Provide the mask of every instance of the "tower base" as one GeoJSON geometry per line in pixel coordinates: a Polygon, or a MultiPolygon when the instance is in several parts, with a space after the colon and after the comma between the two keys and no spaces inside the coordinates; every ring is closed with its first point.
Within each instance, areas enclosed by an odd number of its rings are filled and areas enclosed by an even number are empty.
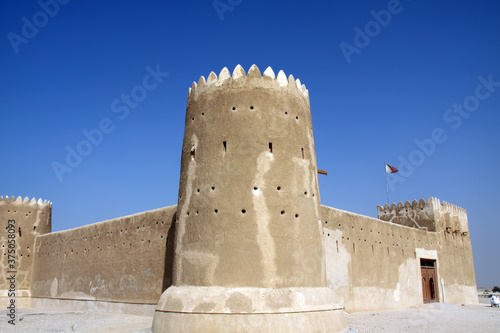
{"type": "Polygon", "coordinates": [[[154,316],[152,329],[154,333],[167,332],[334,332],[343,332],[346,327],[343,309],[340,305],[332,303],[336,300],[334,292],[328,288],[282,288],[278,289],[264,288],[233,288],[215,287],[171,286],[162,295],[154,316]]]}

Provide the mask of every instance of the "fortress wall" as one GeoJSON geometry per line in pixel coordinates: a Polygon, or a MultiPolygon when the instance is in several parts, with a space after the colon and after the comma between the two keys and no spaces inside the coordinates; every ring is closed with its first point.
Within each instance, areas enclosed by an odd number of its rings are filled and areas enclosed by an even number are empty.
{"type": "Polygon", "coordinates": [[[331,288],[337,288],[347,311],[365,311],[370,310],[420,306],[422,302],[422,295],[419,268],[420,263],[415,254],[416,247],[434,250],[437,242],[436,237],[426,237],[427,232],[416,229],[381,221],[376,219],[344,211],[322,206],[322,219],[324,230],[324,237],[327,256],[327,273],[331,288]]]}
{"type": "Polygon", "coordinates": [[[360,215],[324,206],[321,206],[328,278],[331,289],[336,290],[347,311],[360,311],[421,306],[423,301],[420,266],[420,258],[435,259],[437,276],[439,281],[438,292],[439,301],[453,304],[476,303],[475,282],[470,243],[470,238],[451,238],[443,232],[429,232],[360,215]]]}
{"type": "Polygon", "coordinates": [[[95,307],[103,309],[102,302],[113,302],[137,304],[157,304],[162,292],[171,284],[171,265],[173,253],[173,234],[172,221],[175,217],[176,206],[171,206],[93,224],[65,231],[57,232],[41,236],[36,239],[32,286],[32,297],[59,300],[59,304],[63,305],[65,300],[81,300],[94,301],[95,307]]]}

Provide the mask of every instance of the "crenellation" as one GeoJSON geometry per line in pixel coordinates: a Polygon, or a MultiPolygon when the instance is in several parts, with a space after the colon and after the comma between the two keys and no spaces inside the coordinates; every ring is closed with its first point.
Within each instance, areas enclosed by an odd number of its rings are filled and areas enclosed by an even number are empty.
{"type": "MultiPolygon", "coordinates": [[[[221,71],[219,75],[219,82],[222,83],[227,80],[231,78],[231,74],[226,66],[221,71]]],[[[203,76],[202,77],[203,79],[203,76]]],[[[201,81],[201,78],[200,79],[201,81]]]]}
{"type": "Polygon", "coordinates": [[[397,204],[377,206],[378,218],[382,220],[426,230],[431,231],[439,231],[443,230],[449,233],[460,234],[467,237],[468,231],[467,213],[465,209],[459,207],[440,200],[436,198],[431,197],[426,202],[423,198],[418,201],[414,200],[411,204],[407,200],[403,205],[402,201],[397,204]]]}
{"type": "Polygon", "coordinates": [[[263,75],[264,79],[269,79],[273,80],[277,77],[276,76],[272,68],[270,66],[265,70],[263,75]]]}
{"type": "Polygon", "coordinates": [[[6,195],[7,196],[0,196],[0,205],[8,204],[12,205],[25,206],[34,206],[36,205],[42,208],[47,206],[50,207],[52,206],[52,202],[45,200],[42,201],[41,197],[37,200],[34,196],[31,200],[27,196],[23,199],[20,195],[16,198],[13,196],[10,197],[6,195]]]}
{"type": "Polygon", "coordinates": [[[201,76],[198,81],[193,83],[188,93],[188,101],[191,99],[197,99],[200,93],[206,90],[214,89],[228,86],[237,82],[241,85],[247,85],[254,86],[257,88],[277,88],[286,89],[289,91],[295,91],[304,97],[308,99],[308,91],[305,85],[298,79],[295,79],[292,74],[288,78],[282,69],[279,71],[276,77],[273,69],[269,66],[262,75],[259,69],[255,64],[251,66],[247,74],[241,65],[237,65],[233,71],[232,75],[226,67],[222,69],[219,75],[212,71],[206,80],[204,76],[201,76]]]}
{"type": "Polygon", "coordinates": [[[279,86],[284,87],[288,86],[288,81],[286,77],[286,75],[283,70],[280,70],[277,76],[277,81],[279,85],[279,86]]]}
{"type": "Polygon", "coordinates": [[[252,65],[248,72],[247,77],[262,78],[262,77],[261,73],[258,67],[254,64],[255,65],[252,65]]]}
{"type": "Polygon", "coordinates": [[[246,75],[245,71],[242,66],[238,64],[233,71],[233,75],[232,76],[233,80],[237,80],[242,78],[245,77],[246,77],[246,75]]]}
{"type": "Polygon", "coordinates": [[[216,74],[212,71],[209,75],[206,82],[206,85],[209,86],[217,83],[218,79],[216,74]]]}
{"type": "Polygon", "coordinates": [[[413,203],[407,200],[403,205],[403,202],[393,203],[389,206],[389,204],[385,204],[384,206],[377,206],[377,214],[379,219],[382,220],[415,228],[430,231],[436,231],[436,225],[434,207],[434,201],[432,197],[426,202],[422,199],[419,201],[413,199],[413,203]]]}

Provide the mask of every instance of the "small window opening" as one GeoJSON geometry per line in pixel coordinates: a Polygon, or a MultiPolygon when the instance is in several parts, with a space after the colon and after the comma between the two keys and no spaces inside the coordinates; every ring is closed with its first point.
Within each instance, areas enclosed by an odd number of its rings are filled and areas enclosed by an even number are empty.
{"type": "Polygon", "coordinates": [[[227,149],[227,142],[225,141],[223,141],[223,152],[226,153],[227,149]]]}
{"type": "Polygon", "coordinates": [[[272,155],[273,152],[273,149],[271,141],[269,144],[269,151],[272,155]]]}
{"type": "Polygon", "coordinates": [[[246,212],[245,208],[244,210],[243,208],[241,212],[243,213],[241,214],[243,214],[247,213],[246,212]]]}
{"type": "Polygon", "coordinates": [[[191,159],[192,160],[196,159],[195,158],[195,149],[193,148],[190,153],[191,159]]]}
{"type": "Polygon", "coordinates": [[[250,106],[250,110],[253,110],[255,108],[252,106],[250,106]]]}
{"type": "Polygon", "coordinates": [[[304,148],[301,148],[302,158],[303,160],[305,158],[304,153],[304,148]]]}

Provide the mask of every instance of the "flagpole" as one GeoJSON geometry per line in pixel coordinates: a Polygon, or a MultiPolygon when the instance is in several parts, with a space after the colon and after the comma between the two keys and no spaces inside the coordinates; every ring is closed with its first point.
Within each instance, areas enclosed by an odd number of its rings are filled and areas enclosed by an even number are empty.
{"type": "Polygon", "coordinates": [[[386,167],[386,163],[384,160],[384,165],[385,177],[386,185],[387,197],[387,201],[388,205],[390,205],[389,196],[388,188],[387,173],[386,167]]]}

